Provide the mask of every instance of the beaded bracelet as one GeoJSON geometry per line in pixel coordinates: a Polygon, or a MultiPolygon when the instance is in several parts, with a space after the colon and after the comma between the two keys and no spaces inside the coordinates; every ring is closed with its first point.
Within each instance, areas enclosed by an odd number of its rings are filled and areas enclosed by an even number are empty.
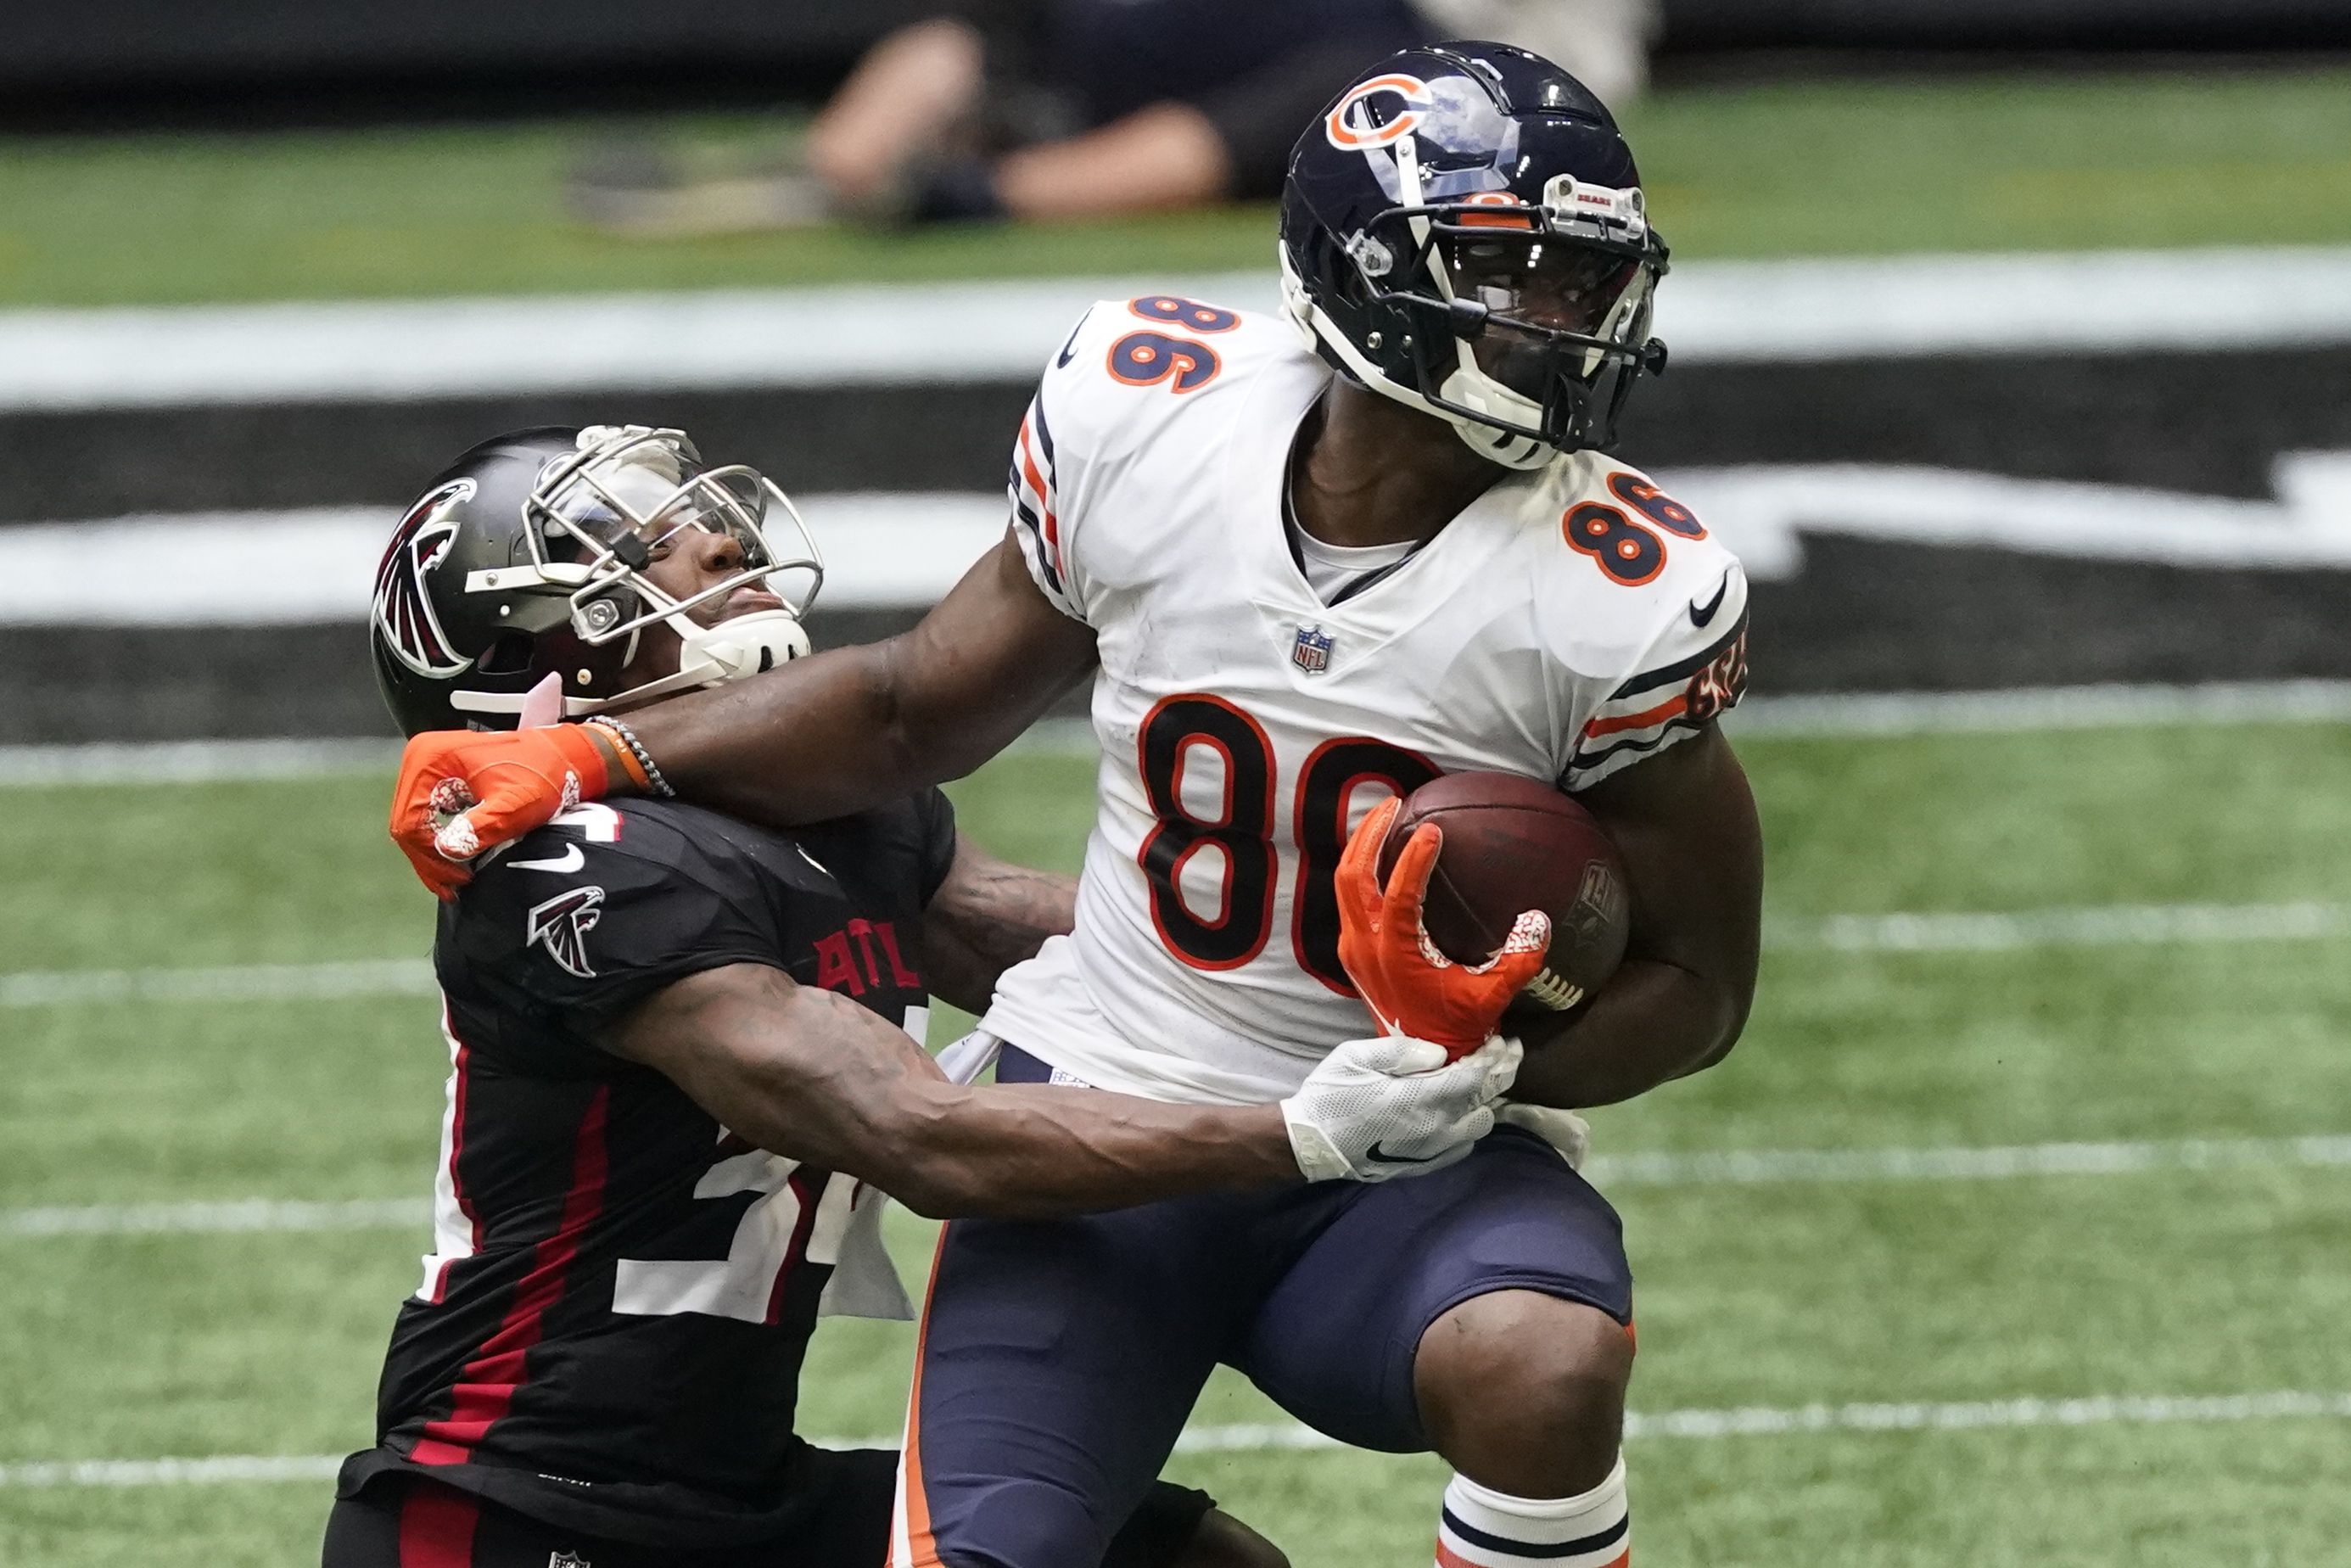
{"type": "Polygon", "coordinates": [[[627,754],[642,771],[643,785],[651,794],[663,798],[675,798],[675,790],[666,782],[658,767],[630,727],[617,718],[601,715],[590,721],[607,729],[625,747],[627,754]]]}

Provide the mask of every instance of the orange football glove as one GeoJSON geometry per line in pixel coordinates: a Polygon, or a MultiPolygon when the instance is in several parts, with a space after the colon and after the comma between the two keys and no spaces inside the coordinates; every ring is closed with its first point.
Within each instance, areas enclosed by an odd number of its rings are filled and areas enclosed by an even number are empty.
{"type": "Polygon", "coordinates": [[[1393,799],[1379,806],[1350,836],[1334,877],[1341,924],[1340,960],[1384,1030],[1439,1044],[1453,1060],[1477,1050],[1492,1035],[1505,1009],[1542,968],[1550,937],[1548,915],[1532,910],[1520,914],[1499,952],[1480,966],[1462,966],[1446,957],[1426,936],[1422,919],[1423,901],[1441,848],[1442,831],[1435,823],[1421,824],[1402,851],[1384,892],[1379,883],[1376,862],[1403,802],[1393,799]]]}
{"type": "Polygon", "coordinates": [[[466,862],[489,847],[518,838],[587,799],[600,798],[611,789],[607,765],[601,748],[581,725],[561,724],[507,732],[442,731],[421,734],[408,741],[393,791],[390,833],[424,883],[443,900],[452,899],[471,876],[466,862]]]}

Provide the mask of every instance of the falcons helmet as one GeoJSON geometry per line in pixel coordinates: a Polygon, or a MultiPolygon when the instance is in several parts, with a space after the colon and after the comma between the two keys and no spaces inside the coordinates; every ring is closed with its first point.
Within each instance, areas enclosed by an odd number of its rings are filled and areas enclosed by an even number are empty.
{"type": "Polygon", "coordinates": [[[1573,78],[1541,57],[1505,45],[1460,42],[1408,50],[1384,60],[1346,89],[1295,146],[1281,206],[1281,256],[1288,312],[1337,371],[1378,392],[1449,421],[1476,451],[1510,468],[1539,468],[1562,452],[1608,445],[1634,381],[1665,368],[1666,346],[1648,336],[1654,287],[1667,268],[1667,249],[1649,224],[1633,156],[1605,107],[1573,78]]]}
{"type": "Polygon", "coordinates": [[[463,455],[432,482],[398,524],[377,571],[370,620],[373,666],[385,701],[404,731],[513,727],[528,693],[550,674],[560,676],[566,718],[634,706],[665,695],[755,674],[810,651],[801,620],[822,581],[821,556],[794,505],[774,483],[746,465],[707,467],[684,432],[638,426],[542,427],[494,437],[463,455]],[[645,575],[664,543],[688,528],[728,537],[739,563],[718,580],[680,598],[645,575]],[[659,623],[675,633],[681,645],[678,669],[650,680],[628,677],[644,632],[659,623]],[[747,587],[768,589],[784,605],[717,620],[727,596],[747,587]]]}

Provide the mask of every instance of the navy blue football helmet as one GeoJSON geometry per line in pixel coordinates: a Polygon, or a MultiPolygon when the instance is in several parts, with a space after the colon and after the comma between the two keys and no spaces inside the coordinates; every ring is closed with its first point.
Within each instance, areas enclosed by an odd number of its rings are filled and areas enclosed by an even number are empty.
{"type": "Polygon", "coordinates": [[[1461,41],[1404,51],[1378,64],[1344,90],[1294,149],[1281,209],[1281,246],[1287,308],[1323,358],[1342,375],[1450,422],[1482,455],[1512,468],[1539,468],[1561,453],[1610,445],[1623,405],[1639,374],[1664,370],[1666,346],[1648,336],[1654,287],[1667,267],[1667,249],[1648,222],[1634,157],[1605,107],[1573,78],[1541,57],[1509,46],[1461,41]]]}

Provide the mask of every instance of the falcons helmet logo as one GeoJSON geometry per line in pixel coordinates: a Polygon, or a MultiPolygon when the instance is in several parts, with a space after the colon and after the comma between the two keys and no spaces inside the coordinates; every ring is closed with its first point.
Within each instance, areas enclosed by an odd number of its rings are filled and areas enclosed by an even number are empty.
{"type": "Polygon", "coordinates": [[[588,886],[565,892],[529,909],[527,923],[527,945],[543,944],[556,963],[567,972],[580,978],[594,978],[596,974],[587,958],[584,936],[599,923],[605,890],[600,886],[588,886]]]}
{"type": "Polygon", "coordinates": [[[447,515],[450,507],[475,496],[476,481],[464,477],[439,487],[420,500],[401,521],[381,561],[375,581],[371,613],[386,646],[404,664],[423,676],[445,676],[464,673],[471,662],[455,655],[437,620],[427,586],[427,574],[446,554],[456,538],[457,522],[447,515]]]}

